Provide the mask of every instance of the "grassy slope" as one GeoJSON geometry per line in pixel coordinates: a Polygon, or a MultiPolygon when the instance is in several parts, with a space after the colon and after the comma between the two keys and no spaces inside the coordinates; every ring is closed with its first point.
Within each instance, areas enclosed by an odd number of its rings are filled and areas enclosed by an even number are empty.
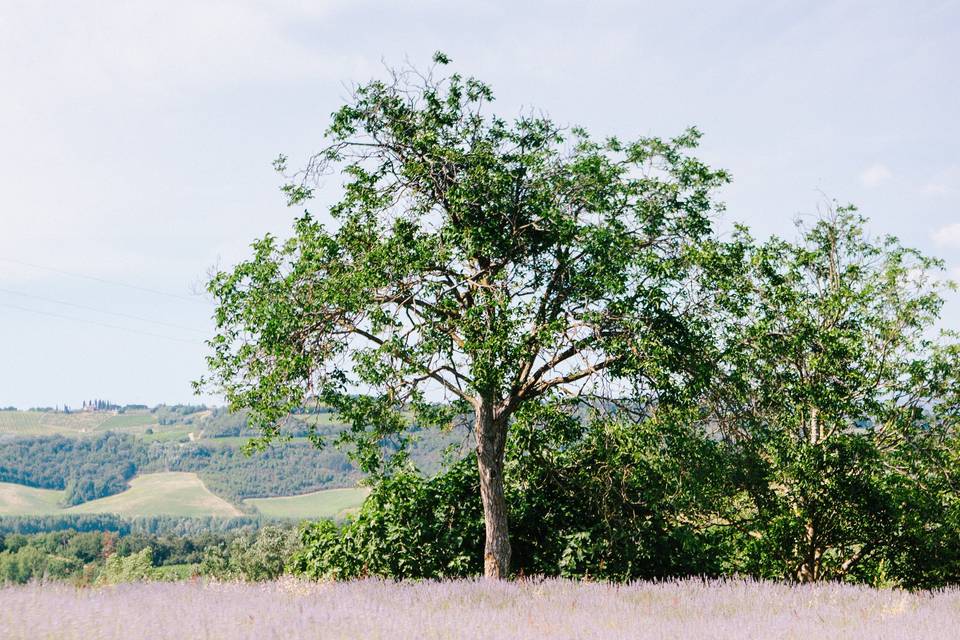
{"type": "Polygon", "coordinates": [[[0,434],[6,434],[28,436],[43,436],[54,435],[77,436],[88,435],[109,430],[142,433],[149,427],[157,429],[156,417],[148,412],[139,412],[115,415],[109,413],[77,412],[68,414],[52,412],[14,411],[0,411],[0,434]]]}
{"type": "Polygon", "coordinates": [[[156,429],[158,426],[156,416],[148,412],[136,412],[109,416],[99,427],[99,430],[104,431],[108,430],[141,433],[148,428],[156,429]]]}
{"type": "Polygon", "coordinates": [[[244,502],[253,505],[262,514],[267,517],[301,519],[333,518],[340,519],[359,507],[369,492],[367,488],[348,488],[325,490],[297,496],[268,498],[249,499],[244,502]]]}
{"type": "Polygon", "coordinates": [[[0,516],[17,515],[50,515],[64,512],[58,505],[64,492],[55,490],[39,489],[11,483],[0,483],[0,516]]]}
{"type": "Polygon", "coordinates": [[[227,517],[243,515],[236,507],[209,491],[195,473],[169,472],[143,475],[133,479],[130,484],[130,489],[119,494],[81,504],[66,510],[65,513],[114,513],[126,516],[163,515],[184,516],[205,516],[209,515],[227,517]]]}

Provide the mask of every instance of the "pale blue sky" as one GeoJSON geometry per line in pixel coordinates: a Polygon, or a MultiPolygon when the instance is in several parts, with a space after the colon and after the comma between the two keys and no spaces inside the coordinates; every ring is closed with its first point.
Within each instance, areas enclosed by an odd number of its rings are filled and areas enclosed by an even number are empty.
{"type": "MultiPolygon", "coordinates": [[[[670,136],[696,124],[705,134],[701,157],[732,172],[735,183],[724,192],[728,221],[746,222],[760,234],[792,234],[792,217],[815,210],[822,194],[859,205],[877,233],[892,233],[960,269],[960,2],[453,2],[273,1],[56,2],[0,0],[0,405],[76,405],[90,397],[144,403],[191,401],[190,381],[202,373],[210,304],[191,293],[212,265],[235,262],[265,232],[285,233],[294,212],[285,208],[270,161],[283,152],[295,162],[319,146],[328,115],[347,94],[346,86],[382,73],[381,61],[426,64],[435,49],[449,53],[456,71],[479,76],[494,85],[499,113],[509,116],[535,106],[563,123],[583,124],[597,134],[670,136]]],[[[947,324],[960,326],[960,304],[948,309],[947,324]]]]}

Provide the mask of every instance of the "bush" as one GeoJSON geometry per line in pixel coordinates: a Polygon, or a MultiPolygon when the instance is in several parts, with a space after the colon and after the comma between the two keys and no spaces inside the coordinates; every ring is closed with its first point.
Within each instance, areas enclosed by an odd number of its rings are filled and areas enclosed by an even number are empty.
{"type": "Polygon", "coordinates": [[[108,557],[98,579],[98,584],[116,584],[128,582],[147,581],[158,580],[159,574],[153,566],[153,551],[149,547],[127,557],[115,554],[108,557]]]}
{"type": "MultiPolygon", "coordinates": [[[[608,418],[585,422],[577,413],[536,408],[521,415],[514,425],[507,456],[506,480],[515,573],[619,580],[688,575],[718,575],[722,572],[721,533],[704,524],[728,507],[730,469],[722,445],[683,425],[682,416],[664,415],[656,419],[633,421],[608,418]]],[[[291,560],[292,571],[309,577],[345,579],[371,575],[395,578],[446,578],[476,575],[482,571],[484,527],[476,462],[468,457],[431,479],[424,479],[412,469],[403,469],[377,482],[356,518],[339,529],[329,521],[308,525],[302,529],[302,550],[291,560]]]]}
{"type": "Polygon", "coordinates": [[[328,520],[304,526],[301,535],[302,550],[291,559],[291,569],[295,573],[315,578],[347,579],[373,575],[397,578],[436,578],[471,575],[481,571],[484,527],[481,505],[478,496],[479,484],[475,461],[468,459],[455,464],[450,470],[431,479],[425,479],[412,469],[407,469],[385,478],[375,485],[356,518],[341,529],[328,520]]]}
{"type": "Polygon", "coordinates": [[[296,530],[289,527],[270,526],[262,528],[256,534],[236,536],[229,544],[223,543],[208,548],[200,565],[199,574],[220,579],[242,579],[250,581],[261,581],[275,579],[284,573],[290,558],[299,551],[299,538],[296,530]]]}

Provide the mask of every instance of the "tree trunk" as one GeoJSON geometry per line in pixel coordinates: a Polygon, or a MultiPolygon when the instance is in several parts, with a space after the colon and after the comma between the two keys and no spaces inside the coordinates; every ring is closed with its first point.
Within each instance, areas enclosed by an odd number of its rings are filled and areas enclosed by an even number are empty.
{"type": "Polygon", "coordinates": [[[818,545],[814,523],[811,518],[805,526],[804,555],[802,563],[797,572],[797,580],[803,583],[811,583],[820,580],[821,576],[820,568],[822,556],[822,551],[818,545]]]}
{"type": "Polygon", "coordinates": [[[485,524],[484,576],[488,578],[503,579],[509,575],[511,556],[511,549],[509,537],[507,507],[504,492],[504,454],[506,435],[506,421],[505,417],[495,415],[493,404],[482,400],[476,415],[475,424],[476,449],[485,524]]]}

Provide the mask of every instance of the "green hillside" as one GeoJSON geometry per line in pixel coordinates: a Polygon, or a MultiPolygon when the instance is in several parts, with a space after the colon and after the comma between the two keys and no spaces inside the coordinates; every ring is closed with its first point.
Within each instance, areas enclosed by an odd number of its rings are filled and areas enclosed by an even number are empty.
{"type": "Polygon", "coordinates": [[[28,436],[60,435],[71,436],[80,436],[94,434],[109,430],[142,433],[148,428],[157,429],[157,417],[148,411],[120,414],[115,414],[108,412],[75,412],[71,413],[35,411],[0,411],[0,434],[28,436]]]}
{"type": "Polygon", "coordinates": [[[142,475],[132,480],[128,490],[118,494],[84,503],[68,509],[63,513],[111,513],[127,516],[165,515],[191,517],[204,516],[216,516],[229,517],[243,515],[238,509],[228,502],[210,492],[195,473],[177,472],[168,472],[142,475]]]}
{"type": "Polygon", "coordinates": [[[65,510],[60,508],[59,503],[65,492],[48,489],[39,489],[18,484],[0,482],[0,516],[21,515],[51,515],[61,513],[65,510]]]}
{"type": "Polygon", "coordinates": [[[243,502],[253,506],[264,516],[273,518],[312,519],[328,518],[341,519],[358,508],[369,493],[368,488],[345,488],[319,491],[296,496],[268,498],[248,499],[243,502]]]}

